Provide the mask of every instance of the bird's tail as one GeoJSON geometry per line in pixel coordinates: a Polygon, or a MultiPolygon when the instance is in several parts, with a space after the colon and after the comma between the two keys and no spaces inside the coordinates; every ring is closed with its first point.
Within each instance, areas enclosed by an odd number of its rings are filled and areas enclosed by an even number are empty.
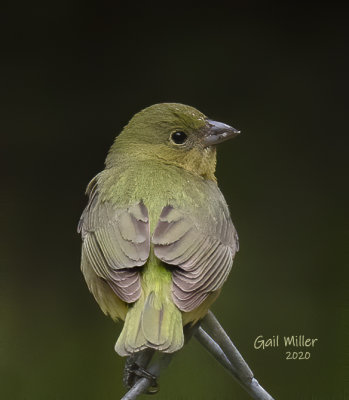
{"type": "Polygon", "coordinates": [[[125,321],[124,326],[115,346],[116,352],[121,356],[126,356],[149,347],[163,352],[170,353],[177,351],[182,347],[184,342],[182,318],[180,310],[176,307],[171,298],[162,295],[154,291],[150,291],[150,293],[143,293],[138,301],[129,308],[125,321]]]}

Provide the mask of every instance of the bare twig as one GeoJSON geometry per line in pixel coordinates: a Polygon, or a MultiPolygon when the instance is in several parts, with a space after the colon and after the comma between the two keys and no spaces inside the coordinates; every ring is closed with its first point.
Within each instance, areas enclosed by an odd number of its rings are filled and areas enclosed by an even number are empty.
{"type": "Polygon", "coordinates": [[[195,336],[204,347],[230,372],[238,382],[251,396],[254,400],[273,400],[272,396],[267,393],[254,377],[251,370],[218,321],[215,317],[212,312],[209,312],[203,320],[202,325],[195,334],[195,336]]]}
{"type": "Polygon", "coordinates": [[[195,336],[196,338],[204,348],[205,348],[213,355],[215,359],[223,365],[223,367],[227,369],[231,374],[235,375],[236,371],[220,347],[202,327],[199,327],[198,331],[195,336]]]}

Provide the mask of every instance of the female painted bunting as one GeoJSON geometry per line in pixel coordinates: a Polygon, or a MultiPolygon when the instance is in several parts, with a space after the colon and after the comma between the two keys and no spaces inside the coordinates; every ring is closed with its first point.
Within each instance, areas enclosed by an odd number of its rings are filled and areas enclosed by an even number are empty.
{"type": "Polygon", "coordinates": [[[211,120],[193,107],[174,103],[163,103],[148,107],[134,116],[116,139],[106,159],[106,168],[91,180],[87,188],[89,200],[80,220],[78,229],[83,238],[81,268],[88,286],[103,312],[110,315],[114,320],[121,319],[126,321],[115,347],[118,354],[126,356],[146,348],[150,348],[169,353],[179,350],[184,343],[183,326],[189,323],[194,323],[205,316],[210,306],[216,299],[231,269],[234,256],[238,249],[238,238],[224,198],[217,185],[215,174],[217,144],[237,135],[239,131],[225,124],[211,120]]]}

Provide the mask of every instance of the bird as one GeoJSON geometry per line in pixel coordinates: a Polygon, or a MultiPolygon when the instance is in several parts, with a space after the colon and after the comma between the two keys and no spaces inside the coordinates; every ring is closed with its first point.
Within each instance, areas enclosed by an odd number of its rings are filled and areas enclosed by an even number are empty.
{"type": "Polygon", "coordinates": [[[202,319],[218,296],[231,270],[234,257],[239,248],[238,235],[231,219],[229,209],[224,197],[218,186],[215,174],[217,145],[238,135],[240,131],[226,124],[212,120],[192,106],[177,103],[158,103],[150,106],[135,114],[114,141],[107,155],[104,170],[96,175],[87,186],[88,203],[81,216],[78,226],[82,238],[81,269],[88,287],[102,311],[114,320],[124,320],[123,327],[115,345],[115,351],[121,356],[129,356],[148,348],[165,353],[173,353],[181,349],[184,343],[183,327],[195,324],[202,319]]]}

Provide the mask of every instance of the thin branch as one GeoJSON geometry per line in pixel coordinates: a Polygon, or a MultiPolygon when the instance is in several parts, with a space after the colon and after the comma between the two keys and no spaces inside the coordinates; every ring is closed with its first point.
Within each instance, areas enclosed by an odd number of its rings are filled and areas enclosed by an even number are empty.
{"type": "Polygon", "coordinates": [[[199,341],[201,345],[209,351],[218,362],[222,364],[224,368],[228,370],[233,376],[238,375],[235,369],[230,362],[221,348],[201,326],[199,328],[195,336],[195,338],[199,341]]]}
{"type": "Polygon", "coordinates": [[[272,396],[266,392],[254,377],[252,372],[248,365],[243,358],[212,312],[209,312],[203,320],[202,325],[198,330],[195,335],[198,340],[235,378],[238,382],[251,396],[254,400],[273,400],[272,396]]]}

